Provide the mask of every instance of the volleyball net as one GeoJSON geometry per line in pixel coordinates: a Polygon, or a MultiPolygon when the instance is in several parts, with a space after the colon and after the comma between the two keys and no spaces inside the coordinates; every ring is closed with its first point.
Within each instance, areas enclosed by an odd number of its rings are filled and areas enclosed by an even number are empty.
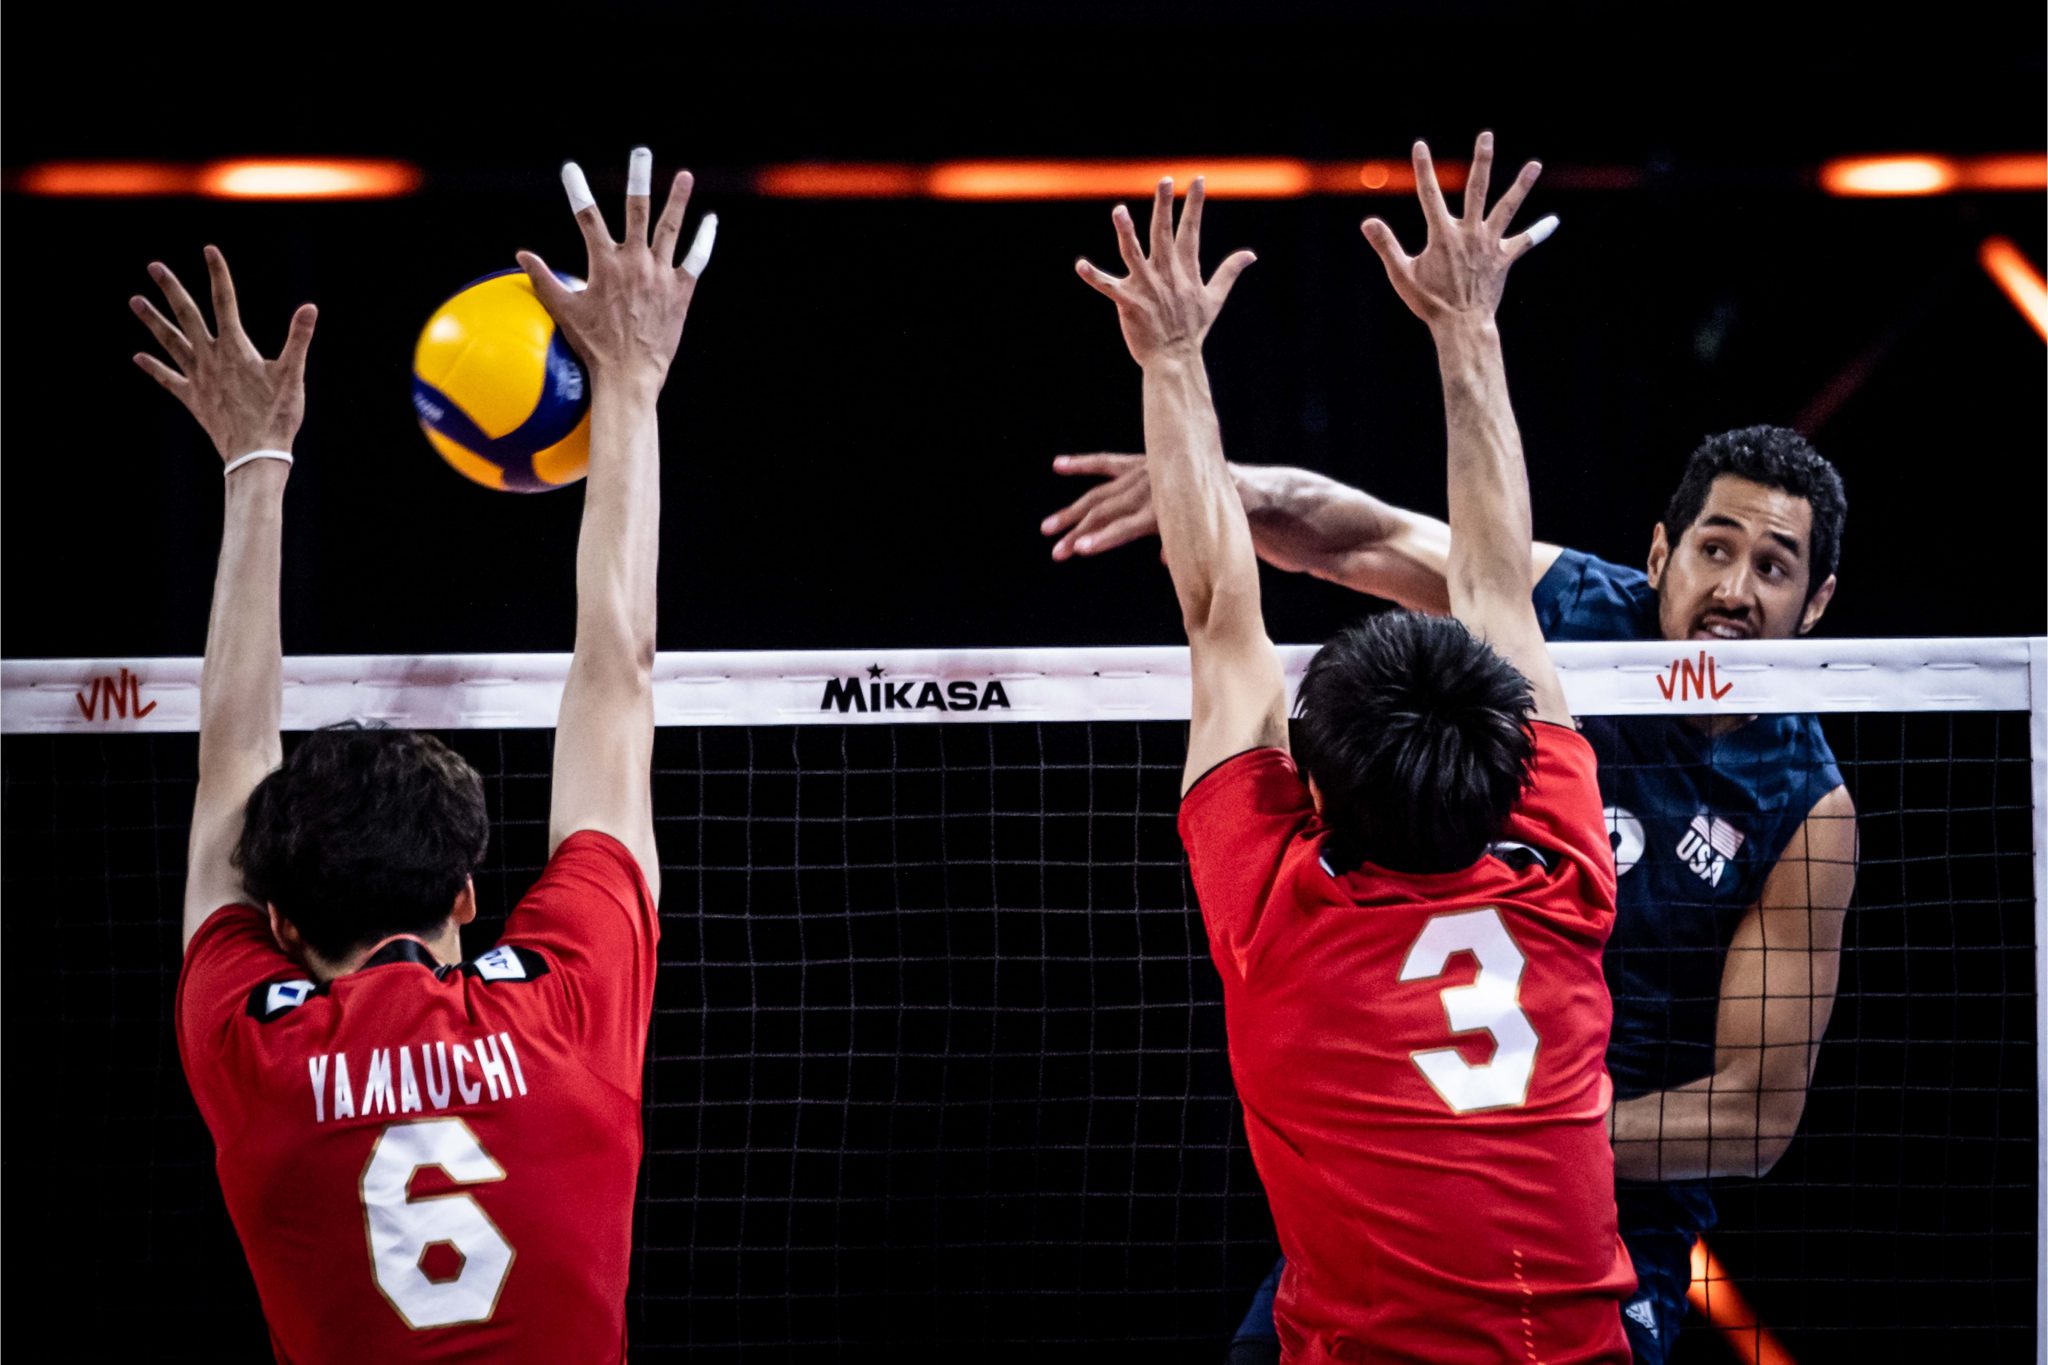
{"type": "MultiPolygon", "coordinates": [[[[1038,1358],[1121,1345],[1156,1358],[1215,1359],[1277,1251],[1228,1074],[1220,993],[1175,828],[1189,689],[1184,649],[660,655],[654,797],[663,870],[661,970],[650,1040],[630,1322],[636,1360],[715,1360],[896,1349],[906,1358],[1038,1358]]],[[[2038,1351],[2044,1236],[2040,970],[2048,768],[2042,640],[1560,645],[1553,650],[1577,715],[1818,713],[1859,813],[1860,858],[1837,999],[1796,1142],[1764,1179],[1723,1181],[1683,1359],[2005,1358],[2038,1351]]],[[[267,1337],[171,1040],[185,838],[196,772],[197,659],[128,659],[0,664],[0,888],[8,913],[5,992],[10,1234],[37,1246],[9,1270],[16,1303],[60,1310],[81,1358],[268,1359],[267,1337]]],[[[566,655],[287,659],[286,731],[355,718],[436,731],[483,773],[494,827],[467,949],[484,949],[544,861],[552,731],[566,655]]],[[[1312,651],[1283,650],[1293,677],[1312,651]]]]}

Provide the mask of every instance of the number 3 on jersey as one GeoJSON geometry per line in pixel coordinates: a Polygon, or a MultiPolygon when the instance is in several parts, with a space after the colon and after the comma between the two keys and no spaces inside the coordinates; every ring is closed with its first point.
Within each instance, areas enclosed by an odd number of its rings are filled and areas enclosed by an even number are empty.
{"type": "Polygon", "coordinates": [[[360,1184],[375,1282],[408,1326],[416,1330],[485,1321],[492,1316],[515,1252],[472,1196],[458,1192],[412,1199],[409,1194],[410,1181],[421,1168],[440,1167],[458,1185],[504,1180],[506,1172],[484,1149],[466,1123],[455,1117],[391,1124],[377,1139],[360,1184]],[[446,1243],[460,1259],[452,1273],[435,1276],[425,1265],[428,1250],[446,1243]]]}
{"type": "Polygon", "coordinates": [[[1454,1047],[1413,1051],[1410,1057],[1446,1104],[1458,1115],[1516,1106],[1526,1102],[1539,1040],[1517,997],[1526,960],[1495,908],[1433,915],[1410,948],[1399,974],[1399,981],[1408,982],[1441,976],[1454,953],[1471,952],[1479,969],[1470,985],[1444,988],[1440,994],[1450,1032],[1486,1031],[1496,1045],[1490,1062],[1470,1064],[1454,1047]]]}

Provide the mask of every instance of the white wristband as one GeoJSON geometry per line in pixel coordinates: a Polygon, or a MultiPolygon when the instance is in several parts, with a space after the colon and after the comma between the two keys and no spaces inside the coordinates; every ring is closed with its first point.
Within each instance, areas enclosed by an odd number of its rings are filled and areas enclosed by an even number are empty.
{"type": "Polygon", "coordinates": [[[223,471],[224,478],[239,468],[257,460],[279,460],[288,465],[293,464],[293,456],[288,452],[280,450],[258,450],[243,455],[227,463],[223,471]]]}

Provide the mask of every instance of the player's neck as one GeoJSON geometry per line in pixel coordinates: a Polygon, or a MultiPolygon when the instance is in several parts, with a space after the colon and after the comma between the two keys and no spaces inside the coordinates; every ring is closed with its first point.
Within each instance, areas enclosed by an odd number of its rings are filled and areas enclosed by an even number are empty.
{"type": "Polygon", "coordinates": [[[307,967],[318,980],[325,983],[358,971],[381,950],[393,942],[408,941],[420,944],[438,965],[446,966],[458,963],[461,959],[459,928],[452,919],[435,935],[407,934],[392,935],[364,946],[339,959],[325,959],[308,948],[305,953],[307,967]]]}

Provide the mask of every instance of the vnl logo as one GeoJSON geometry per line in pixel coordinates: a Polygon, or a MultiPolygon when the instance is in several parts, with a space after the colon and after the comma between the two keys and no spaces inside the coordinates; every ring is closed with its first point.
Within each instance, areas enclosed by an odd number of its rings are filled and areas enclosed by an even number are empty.
{"type": "Polygon", "coordinates": [[[105,675],[92,679],[90,692],[80,691],[73,694],[83,716],[88,720],[110,720],[117,717],[141,719],[155,710],[158,704],[154,699],[144,704],[141,693],[142,680],[123,666],[117,678],[105,675]]]}
{"type": "Polygon", "coordinates": [[[820,710],[838,709],[839,713],[908,710],[975,711],[1010,708],[1011,704],[1000,680],[989,680],[985,685],[969,680],[955,680],[943,685],[933,680],[885,680],[886,670],[877,664],[868,667],[865,678],[858,676],[826,680],[820,710]]]}
{"type": "Polygon", "coordinates": [[[1734,683],[1719,683],[1716,660],[1705,651],[1699,651],[1696,660],[1674,659],[1668,669],[1659,674],[1656,682],[1665,700],[1721,700],[1732,690],[1734,683]]]}

